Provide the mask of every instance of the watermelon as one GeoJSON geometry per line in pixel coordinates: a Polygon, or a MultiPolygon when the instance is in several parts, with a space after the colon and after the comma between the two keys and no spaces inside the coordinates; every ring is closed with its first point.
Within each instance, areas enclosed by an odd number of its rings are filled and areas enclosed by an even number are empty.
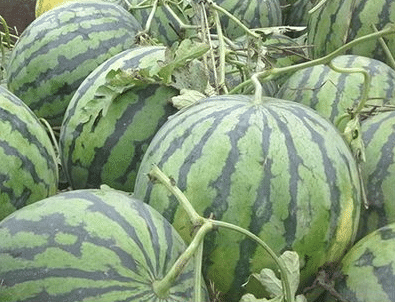
{"type": "MultiPolygon", "coordinates": [[[[386,302],[395,302],[395,277],[394,273],[395,261],[395,224],[392,223],[377,230],[358,241],[344,257],[341,263],[340,278],[337,280],[335,288],[338,293],[343,297],[343,301],[354,302],[371,302],[375,301],[386,302]]],[[[339,301],[329,295],[325,302],[339,301]]]]}
{"type": "MultiPolygon", "coordinates": [[[[395,19],[395,0],[378,0],[374,1],[368,0],[332,0],[326,2],[310,16],[307,27],[307,44],[314,46],[309,48],[311,57],[314,59],[325,55],[337,49],[343,45],[355,39],[374,32],[373,24],[378,31],[382,29],[389,23],[394,23],[395,19]]],[[[389,64],[392,60],[387,57],[384,49],[377,39],[361,43],[348,50],[347,54],[352,54],[365,56],[380,60],[389,64]]],[[[395,35],[387,35],[384,39],[392,55],[395,56],[395,35]]]]}
{"type": "MultiPolygon", "coordinates": [[[[194,289],[194,264],[191,260],[169,289],[167,296],[161,299],[153,292],[153,283],[162,279],[185,249],[186,245],[171,225],[156,211],[149,206],[123,192],[104,187],[99,189],[67,191],[38,202],[10,215],[0,223],[0,278],[1,282],[0,301],[15,301],[159,301],[179,302],[193,301],[194,289]]],[[[204,301],[208,301],[207,292],[203,282],[202,290],[204,301]]]]}
{"type": "MultiPolygon", "coordinates": [[[[177,18],[187,25],[191,25],[195,14],[195,12],[188,12],[184,9],[181,2],[179,3],[175,2],[167,3],[169,7],[166,7],[159,2],[150,25],[148,33],[154,38],[165,45],[170,46],[174,43],[194,34],[198,33],[196,29],[185,29],[181,27],[178,21],[172,13],[176,14],[177,18]]],[[[153,8],[152,6],[147,6],[147,1],[139,0],[129,0],[131,6],[130,11],[133,16],[145,27],[153,8]],[[140,3],[144,8],[139,8],[140,3]]]]}
{"type": "Polygon", "coordinates": [[[135,35],[141,28],[140,24],[125,10],[116,4],[105,2],[83,1],[73,1],[64,4],[42,15],[29,25],[20,37],[12,52],[8,66],[7,73],[8,89],[24,101],[39,117],[47,119],[52,126],[60,126],[65,111],[72,96],[86,76],[104,61],[118,53],[133,46],[135,35]]]}
{"type": "Polygon", "coordinates": [[[104,99],[99,107],[90,105],[96,101],[95,94],[99,87],[106,83],[106,75],[113,70],[129,70],[133,68],[137,69],[142,63],[156,60],[164,61],[166,48],[162,46],[146,46],[127,50],[109,59],[92,72],[78,88],[67,109],[60,133],[60,149],[62,165],[70,185],[74,188],[97,188],[104,183],[114,188],[129,191],[133,190],[136,174],[143,155],[154,134],[170,115],[176,113],[176,109],[169,102],[171,98],[179,93],[177,89],[157,84],[130,89],[120,95],[115,99],[104,99]],[[105,115],[102,110],[106,110],[105,115]]]}
{"type": "MultiPolygon", "coordinates": [[[[291,75],[285,83],[280,88],[275,97],[302,103],[316,110],[321,114],[343,130],[348,118],[341,118],[348,112],[349,108],[354,108],[358,105],[363,93],[364,77],[361,73],[341,73],[337,72],[325,65],[315,65],[298,71],[291,75]]],[[[361,68],[367,71],[371,78],[367,102],[365,103],[365,107],[369,108],[374,105],[395,104],[395,71],[383,62],[373,59],[361,56],[353,55],[343,55],[335,58],[332,62],[334,66],[344,68],[361,68]]]]}
{"type": "Polygon", "coordinates": [[[283,13],[284,25],[291,26],[305,26],[308,24],[309,14],[308,12],[320,1],[312,0],[297,0],[295,1],[287,1],[290,2],[289,5],[285,10],[285,14],[283,10],[283,13]]]}
{"type": "MultiPolygon", "coordinates": [[[[261,28],[278,26],[282,25],[282,15],[279,0],[252,0],[248,1],[242,0],[216,0],[215,3],[226,10],[233,15],[249,28],[261,28]]],[[[224,14],[220,13],[220,21],[226,36],[232,39],[239,37],[245,34],[245,31],[241,28],[227,16],[224,14]]]]}
{"type": "Polygon", "coordinates": [[[369,208],[362,210],[361,215],[358,238],[360,238],[377,229],[395,221],[395,192],[394,188],[395,178],[395,166],[394,162],[395,146],[395,111],[391,111],[378,114],[363,121],[361,127],[362,137],[365,147],[365,153],[366,161],[361,164],[361,172],[365,185],[365,189],[369,208]]]}
{"type": "MultiPolygon", "coordinates": [[[[35,16],[38,17],[53,8],[63,4],[63,3],[71,1],[76,1],[74,0],[38,0],[36,1],[35,12],[35,16]]],[[[126,0],[101,0],[104,1],[111,2],[119,5],[126,9],[128,9],[129,6],[126,0]]],[[[98,1],[96,0],[95,0],[93,1],[98,1]]]]}
{"type": "MultiPolygon", "coordinates": [[[[327,262],[337,261],[352,241],[357,229],[361,199],[361,187],[356,163],[346,143],[333,125],[310,108],[294,102],[263,97],[262,103],[253,103],[251,96],[235,95],[222,95],[206,99],[176,115],[163,125],[152,140],[143,158],[136,180],[134,196],[148,203],[169,220],[186,241],[190,241],[191,226],[185,213],[174,198],[167,193],[164,187],[150,182],[147,175],[154,163],[179,186],[199,214],[205,217],[213,214],[216,219],[233,223],[256,234],[278,253],[291,249],[298,252],[301,262],[301,287],[306,285],[319,267],[327,262]]],[[[222,229],[206,238],[205,245],[205,276],[212,281],[217,289],[225,294],[225,301],[238,301],[243,291],[242,286],[252,272],[258,272],[264,267],[276,269],[269,256],[253,242],[238,234],[222,229]]]]}
{"type": "Polygon", "coordinates": [[[56,193],[58,182],[58,167],[54,149],[50,139],[46,131],[40,122],[34,114],[21,100],[0,85],[0,200],[0,220],[16,210],[29,204],[40,200],[56,193]]]}

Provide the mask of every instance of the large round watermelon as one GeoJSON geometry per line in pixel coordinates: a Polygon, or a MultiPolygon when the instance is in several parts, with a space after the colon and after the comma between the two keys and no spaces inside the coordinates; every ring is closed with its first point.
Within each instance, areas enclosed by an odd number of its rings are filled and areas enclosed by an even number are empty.
{"type": "MultiPolygon", "coordinates": [[[[261,238],[278,253],[291,249],[298,252],[301,260],[301,286],[306,285],[319,267],[327,262],[338,261],[355,236],[360,212],[361,190],[357,167],[349,148],[336,128],[313,110],[301,104],[277,99],[263,98],[263,103],[254,103],[250,96],[228,95],[209,98],[173,117],[161,127],[149,145],[140,167],[136,181],[135,196],[151,205],[173,224],[185,240],[190,241],[191,225],[185,212],[163,186],[151,183],[147,176],[154,163],[167,175],[171,176],[198,212],[207,218],[212,213],[216,219],[229,222],[250,230],[261,238]]],[[[264,267],[274,267],[269,256],[253,242],[242,236],[226,230],[220,230],[207,238],[205,246],[206,264],[205,274],[221,292],[226,293],[226,301],[238,301],[244,284],[251,273],[259,271],[264,267]]]]}
{"type": "Polygon", "coordinates": [[[51,141],[45,129],[35,115],[21,100],[0,85],[0,220],[19,208],[47,197],[56,193],[58,184],[58,167],[54,149],[51,141]]]}
{"type": "Polygon", "coordinates": [[[72,96],[86,76],[104,61],[116,54],[133,46],[136,32],[142,29],[140,24],[125,10],[116,4],[98,1],[70,1],[42,15],[29,25],[20,37],[12,52],[7,70],[7,80],[9,90],[19,97],[40,117],[45,117],[53,126],[59,126],[63,118],[63,115],[72,96]]]}
{"type": "MultiPolygon", "coordinates": [[[[0,223],[0,301],[161,301],[178,302],[193,301],[194,291],[194,264],[193,260],[187,264],[182,272],[169,288],[167,295],[160,298],[153,290],[153,284],[163,278],[181,254],[186,249],[186,245],[171,225],[156,211],[149,206],[123,192],[107,188],[92,190],[78,190],[65,192],[38,202],[13,213],[0,223]]],[[[202,288],[204,301],[208,301],[207,292],[203,283],[202,288]]]]}

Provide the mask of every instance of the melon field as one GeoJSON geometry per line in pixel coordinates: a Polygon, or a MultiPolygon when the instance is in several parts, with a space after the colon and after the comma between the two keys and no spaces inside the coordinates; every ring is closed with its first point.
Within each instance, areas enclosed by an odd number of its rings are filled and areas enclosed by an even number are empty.
{"type": "Polygon", "coordinates": [[[0,1],[0,301],[109,302],[128,301],[197,302],[395,302],[395,0],[30,0],[0,1]]]}

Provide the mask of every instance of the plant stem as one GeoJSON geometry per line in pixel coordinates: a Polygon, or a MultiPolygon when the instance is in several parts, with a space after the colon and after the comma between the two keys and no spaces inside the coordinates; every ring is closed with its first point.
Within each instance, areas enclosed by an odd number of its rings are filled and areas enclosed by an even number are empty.
{"type": "Polygon", "coordinates": [[[194,226],[199,226],[204,224],[204,218],[199,215],[182,192],[176,185],[173,181],[162,172],[157,165],[153,165],[152,169],[148,174],[151,180],[157,180],[167,188],[169,192],[170,192],[175,196],[182,207],[183,207],[191,221],[194,226]]]}
{"type": "MultiPolygon", "coordinates": [[[[382,37],[381,37],[378,39],[380,44],[381,45],[388,60],[388,65],[392,67],[391,68],[395,69],[395,61],[389,48],[382,37]]],[[[374,24],[371,24],[372,28],[373,28],[374,32],[379,32],[374,24]]]]}
{"type": "MultiPolygon", "coordinates": [[[[214,228],[214,224],[210,221],[206,220],[204,224],[200,228],[195,235],[193,239],[187,248],[177,260],[163,279],[154,281],[152,285],[154,293],[160,298],[166,298],[169,294],[169,290],[175,281],[182,272],[193,256],[199,251],[200,247],[203,243],[203,240],[206,234],[214,228]]],[[[195,289],[195,293],[197,290],[201,290],[201,283],[198,289],[195,289]]],[[[202,300],[196,300],[196,302],[200,302],[202,300]]]]}
{"type": "Polygon", "coordinates": [[[309,13],[307,14],[311,14],[313,13],[323,6],[327,1],[328,0],[322,0],[307,12],[309,13]]]}
{"type": "Polygon", "coordinates": [[[185,29],[197,29],[200,27],[196,25],[189,25],[184,23],[174,11],[170,7],[168,4],[163,4],[163,5],[165,8],[173,17],[177,22],[180,27],[180,28],[185,29]]]}
{"type": "Polygon", "coordinates": [[[145,27],[145,32],[147,32],[148,33],[151,26],[152,21],[156,11],[158,3],[158,0],[154,0],[150,14],[146,22],[145,27]]]}
{"type": "Polygon", "coordinates": [[[294,302],[294,298],[291,290],[286,267],[282,259],[278,257],[272,249],[262,240],[257,236],[249,231],[243,228],[233,224],[221,221],[209,219],[215,227],[221,227],[236,231],[243,234],[248,237],[257,242],[272,258],[276,264],[279,268],[281,276],[281,279],[285,293],[285,297],[287,302],[294,302]]]}
{"type": "Polygon", "coordinates": [[[285,291],[286,302],[294,302],[294,298],[292,294],[286,268],[284,263],[266,243],[257,236],[249,231],[243,228],[233,224],[225,222],[202,217],[195,211],[187,198],[169,178],[160,170],[158,166],[154,165],[149,174],[150,178],[161,182],[172,193],[187,211],[192,221],[198,221],[201,226],[195,235],[191,243],[170,270],[168,274],[161,281],[155,281],[154,290],[158,295],[165,295],[168,290],[192,256],[198,252],[198,257],[200,257],[204,236],[210,231],[217,227],[221,227],[236,231],[249,237],[263,247],[266,252],[271,256],[279,268],[284,291],[285,291]]]}
{"type": "Polygon", "coordinates": [[[256,73],[251,76],[251,79],[254,85],[255,89],[254,101],[253,103],[258,105],[261,104],[262,104],[262,86],[258,78],[256,73]]]}
{"type": "Polygon", "coordinates": [[[209,3],[210,7],[211,7],[217,11],[218,11],[224,14],[228,17],[239,26],[249,35],[255,38],[260,38],[260,35],[252,31],[239,20],[225,9],[216,4],[215,2],[211,1],[209,3]]]}
{"type": "Polygon", "coordinates": [[[369,96],[369,92],[371,84],[371,77],[369,73],[366,69],[360,68],[345,68],[334,65],[332,61],[328,63],[328,66],[335,71],[339,73],[346,73],[350,74],[355,73],[360,73],[363,75],[364,79],[363,88],[360,100],[357,107],[356,108],[353,112],[353,114],[357,114],[364,108],[369,96]]]}
{"type": "Polygon", "coordinates": [[[194,289],[195,293],[194,296],[195,302],[199,302],[203,301],[201,296],[202,294],[202,287],[201,282],[203,278],[202,276],[202,272],[203,252],[203,248],[204,244],[202,241],[201,243],[198,247],[195,258],[195,280],[194,289]]]}
{"type": "MultiPolygon", "coordinates": [[[[268,81],[272,79],[276,75],[292,72],[295,72],[302,69],[322,64],[326,64],[336,57],[342,54],[351,48],[358,44],[390,34],[395,33],[395,26],[391,25],[386,28],[374,33],[363,36],[353,40],[346,44],[329,54],[323,57],[310,61],[288,66],[279,68],[273,68],[269,70],[265,70],[257,73],[257,77],[262,81],[268,81]]],[[[234,94],[243,88],[252,84],[252,79],[248,79],[231,90],[228,94],[234,94]]]]}
{"type": "Polygon", "coordinates": [[[225,46],[221,24],[218,12],[214,10],[214,17],[216,25],[218,37],[219,47],[218,52],[219,50],[219,81],[218,79],[219,88],[222,88],[225,94],[229,93],[225,84],[225,71],[226,73],[225,66],[225,46]]]}

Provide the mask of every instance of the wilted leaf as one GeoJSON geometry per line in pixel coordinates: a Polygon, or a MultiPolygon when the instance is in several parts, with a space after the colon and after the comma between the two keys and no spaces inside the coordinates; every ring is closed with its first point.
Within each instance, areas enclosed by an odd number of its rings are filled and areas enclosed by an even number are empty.
{"type": "Polygon", "coordinates": [[[292,293],[293,297],[294,296],[298,288],[300,280],[300,272],[299,261],[299,257],[297,253],[293,251],[285,251],[280,257],[283,261],[287,270],[288,275],[288,279],[292,293]]]}
{"type": "Polygon", "coordinates": [[[281,296],[283,293],[282,287],[281,280],[278,279],[274,272],[271,269],[263,268],[259,274],[252,274],[252,276],[258,280],[272,296],[281,296]]]}
{"type": "Polygon", "coordinates": [[[206,97],[206,96],[198,91],[185,89],[180,90],[180,95],[176,96],[171,99],[171,104],[172,102],[173,106],[180,110],[181,109],[188,107],[194,104],[200,100],[206,97]]]}
{"type": "Polygon", "coordinates": [[[278,296],[274,298],[270,299],[263,298],[261,299],[256,298],[254,295],[250,294],[246,294],[241,298],[240,302],[282,302],[284,301],[282,296],[278,296]]]}

